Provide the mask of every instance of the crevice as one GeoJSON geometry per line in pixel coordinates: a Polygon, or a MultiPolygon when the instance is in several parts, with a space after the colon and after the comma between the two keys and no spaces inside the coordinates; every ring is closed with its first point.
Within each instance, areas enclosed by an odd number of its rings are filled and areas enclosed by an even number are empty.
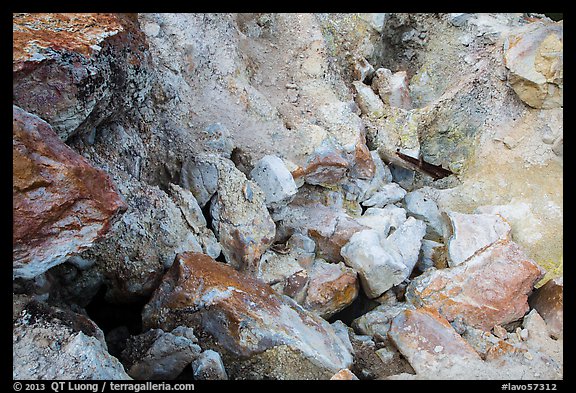
{"type": "Polygon", "coordinates": [[[379,303],[369,298],[365,295],[363,290],[360,290],[355,300],[348,306],[328,319],[329,324],[339,320],[348,326],[351,326],[352,321],[357,318],[370,311],[379,305],[379,303]]]}

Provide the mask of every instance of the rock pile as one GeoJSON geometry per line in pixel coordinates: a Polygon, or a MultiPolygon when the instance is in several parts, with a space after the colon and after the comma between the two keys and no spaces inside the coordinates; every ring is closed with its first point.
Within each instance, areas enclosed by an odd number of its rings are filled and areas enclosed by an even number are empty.
{"type": "Polygon", "coordinates": [[[563,283],[557,243],[546,241],[560,234],[562,187],[556,180],[562,167],[562,26],[541,15],[489,14],[14,14],[13,104],[13,379],[135,379],[139,380],[314,379],[563,379],[563,283]],[[535,182],[530,176],[546,163],[547,172],[535,182]],[[499,170],[498,162],[520,171],[499,170]]]}

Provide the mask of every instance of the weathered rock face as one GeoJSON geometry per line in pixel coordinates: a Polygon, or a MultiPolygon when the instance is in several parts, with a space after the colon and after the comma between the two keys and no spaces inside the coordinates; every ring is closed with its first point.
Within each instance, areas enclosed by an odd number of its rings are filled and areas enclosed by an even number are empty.
{"type": "Polygon", "coordinates": [[[549,330],[554,337],[559,338],[563,337],[563,277],[552,279],[541,287],[535,290],[533,294],[529,298],[530,307],[538,311],[542,318],[545,320],[549,330]]]}
{"type": "Polygon", "coordinates": [[[223,363],[219,353],[212,350],[206,350],[200,354],[196,360],[192,364],[194,379],[199,380],[229,380],[223,363]]]}
{"type": "Polygon", "coordinates": [[[282,160],[275,156],[268,155],[264,157],[256,163],[254,168],[251,173],[251,177],[260,187],[265,194],[266,204],[269,208],[276,208],[287,204],[297,192],[297,187],[291,174],[282,160]]]}
{"type": "Polygon", "coordinates": [[[508,78],[511,86],[522,101],[534,108],[552,109],[563,106],[563,24],[539,21],[517,28],[508,35],[504,44],[504,59],[506,67],[509,71],[508,78]]]}
{"type": "Polygon", "coordinates": [[[93,167],[83,158],[63,143],[49,125],[37,117],[13,105],[13,259],[14,277],[31,278],[66,260],[70,256],[86,249],[108,232],[113,222],[127,207],[109,176],[103,171],[93,167]]]}
{"type": "Polygon", "coordinates": [[[268,286],[202,254],[186,253],[179,255],[143,312],[143,323],[146,328],[156,327],[169,330],[178,325],[193,327],[195,331],[210,335],[221,353],[228,372],[238,378],[329,378],[340,369],[348,367],[352,361],[351,355],[326,321],[303,309],[286,297],[279,295],[268,286]],[[268,361],[275,356],[279,358],[274,362],[268,361]]]}
{"type": "Polygon", "coordinates": [[[20,380],[24,379],[67,380],[127,380],[131,379],[124,370],[121,363],[115,358],[108,354],[102,331],[91,321],[82,315],[66,310],[61,310],[33,300],[22,310],[14,324],[13,333],[13,378],[20,380]]]}
{"type": "Polygon", "coordinates": [[[372,87],[378,94],[384,103],[392,107],[404,109],[409,109],[412,107],[408,85],[408,80],[406,71],[400,71],[393,73],[388,69],[384,68],[380,68],[375,71],[374,79],[372,81],[372,87]]]}
{"type": "Polygon", "coordinates": [[[434,370],[442,368],[448,368],[455,364],[481,361],[480,357],[472,347],[457,333],[443,316],[434,309],[425,307],[414,310],[405,310],[395,317],[391,324],[388,335],[394,344],[407,359],[418,374],[427,374],[434,370]]]}
{"type": "Polygon", "coordinates": [[[545,272],[536,263],[529,259],[518,245],[510,241],[497,243],[471,258],[466,262],[456,267],[429,271],[414,279],[407,288],[406,296],[416,307],[429,306],[435,308],[449,321],[454,321],[458,316],[466,323],[477,328],[490,330],[494,325],[506,324],[521,318],[529,309],[527,299],[537,281],[541,279],[545,272]]]}
{"type": "Polygon", "coordinates": [[[13,48],[13,100],[15,104],[50,123],[62,141],[77,133],[92,133],[94,127],[131,107],[136,107],[143,102],[149,87],[145,70],[149,67],[150,58],[144,35],[139,28],[135,15],[121,14],[68,13],[24,14],[13,14],[14,43],[13,48]]]}

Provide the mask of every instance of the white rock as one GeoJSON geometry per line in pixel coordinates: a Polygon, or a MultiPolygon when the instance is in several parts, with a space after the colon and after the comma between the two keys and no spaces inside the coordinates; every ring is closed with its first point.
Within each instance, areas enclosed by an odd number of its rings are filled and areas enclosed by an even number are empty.
{"type": "Polygon", "coordinates": [[[444,237],[445,223],[436,202],[419,190],[415,190],[406,194],[404,198],[405,206],[408,213],[426,222],[428,226],[428,231],[440,237],[444,237]]]}
{"type": "Polygon", "coordinates": [[[389,69],[384,68],[380,68],[375,71],[375,75],[372,82],[372,86],[385,104],[395,107],[405,109],[411,109],[411,104],[409,92],[407,75],[405,71],[399,71],[393,74],[389,69]]]}
{"type": "Polygon", "coordinates": [[[390,204],[382,208],[378,208],[374,207],[368,208],[362,216],[356,219],[360,224],[376,230],[386,236],[387,236],[391,228],[397,229],[407,218],[406,212],[403,208],[390,204]]]}
{"type": "Polygon", "coordinates": [[[447,244],[448,252],[448,263],[450,267],[460,265],[479,251],[483,250],[497,241],[510,238],[511,227],[501,216],[493,214],[466,214],[454,212],[447,212],[451,227],[452,234],[448,240],[447,244]]]}
{"type": "Polygon", "coordinates": [[[362,113],[365,115],[373,117],[381,117],[384,113],[384,104],[377,94],[375,94],[371,87],[366,85],[360,81],[354,81],[353,85],[356,91],[356,101],[362,113]]]}
{"type": "Polygon", "coordinates": [[[297,192],[298,188],[290,172],[282,160],[278,156],[267,155],[257,162],[251,172],[251,177],[260,187],[264,193],[267,207],[275,207],[287,204],[297,192]]]}
{"type": "Polygon", "coordinates": [[[381,189],[368,199],[362,202],[363,206],[379,207],[383,207],[386,205],[397,202],[403,199],[406,194],[406,190],[396,183],[389,183],[381,187],[381,189]]]}

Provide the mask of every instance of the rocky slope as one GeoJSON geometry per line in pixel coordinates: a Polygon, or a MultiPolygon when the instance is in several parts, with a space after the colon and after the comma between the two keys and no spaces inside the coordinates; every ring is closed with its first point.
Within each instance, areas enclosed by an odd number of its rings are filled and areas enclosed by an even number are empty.
{"type": "Polygon", "coordinates": [[[535,14],[27,14],[13,14],[13,377],[26,379],[563,379],[563,305],[563,24],[535,14]]]}

